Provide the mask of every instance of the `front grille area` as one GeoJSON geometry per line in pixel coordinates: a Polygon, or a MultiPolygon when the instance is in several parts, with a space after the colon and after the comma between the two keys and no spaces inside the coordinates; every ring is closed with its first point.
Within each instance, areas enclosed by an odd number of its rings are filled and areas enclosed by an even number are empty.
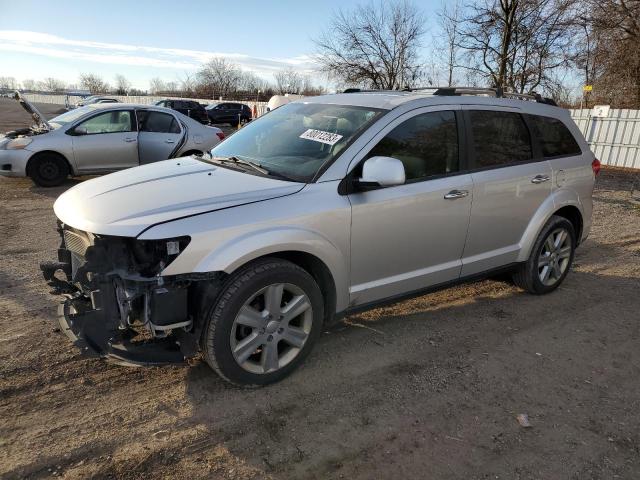
{"type": "Polygon", "coordinates": [[[83,232],[78,232],[65,229],[64,232],[64,240],[66,248],[71,252],[76,255],[80,257],[84,258],[87,249],[91,244],[89,237],[83,232]]]}

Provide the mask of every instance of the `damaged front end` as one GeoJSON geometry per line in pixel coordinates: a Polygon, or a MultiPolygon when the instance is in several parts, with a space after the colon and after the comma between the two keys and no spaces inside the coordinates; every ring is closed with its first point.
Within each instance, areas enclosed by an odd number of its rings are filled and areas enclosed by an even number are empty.
{"type": "Polygon", "coordinates": [[[190,237],[156,240],[138,240],[134,238],[96,235],[59,224],[58,228],[62,241],[58,250],[58,262],[43,262],[40,267],[46,280],[55,290],[51,293],[65,295],[65,301],[59,306],[59,320],[62,331],[85,353],[101,356],[123,364],[134,365],[158,365],[182,362],[198,352],[199,327],[194,322],[200,307],[197,302],[203,286],[215,279],[216,274],[194,274],[162,277],[160,273],[189,245],[190,237]]]}

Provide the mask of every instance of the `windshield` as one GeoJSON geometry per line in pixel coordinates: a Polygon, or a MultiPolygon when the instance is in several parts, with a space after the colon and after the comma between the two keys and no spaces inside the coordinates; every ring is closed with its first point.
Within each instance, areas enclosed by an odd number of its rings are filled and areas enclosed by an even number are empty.
{"type": "Polygon", "coordinates": [[[210,153],[215,157],[234,157],[255,163],[271,172],[297,181],[310,182],[324,164],[333,160],[364,130],[384,112],[377,109],[339,105],[292,103],[277,109],[250,123],[214,148],[210,153]]]}
{"type": "Polygon", "coordinates": [[[50,120],[49,121],[53,128],[59,128],[76,120],[93,110],[93,107],[88,106],[84,106],[71,110],[60,115],[50,120]]]}

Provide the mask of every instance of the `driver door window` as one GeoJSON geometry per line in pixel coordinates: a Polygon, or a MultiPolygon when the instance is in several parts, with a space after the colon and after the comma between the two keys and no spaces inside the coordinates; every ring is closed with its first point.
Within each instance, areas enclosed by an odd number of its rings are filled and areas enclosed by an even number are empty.
{"type": "Polygon", "coordinates": [[[422,180],[431,177],[445,175],[459,171],[458,133],[455,115],[453,111],[439,111],[417,115],[399,125],[383,138],[369,153],[366,158],[377,156],[393,157],[403,162],[407,182],[422,180]]]}
{"type": "Polygon", "coordinates": [[[132,120],[132,115],[130,111],[110,111],[95,116],[78,125],[76,129],[87,135],[110,133],[117,133],[134,131],[132,120]]]}
{"type": "Polygon", "coordinates": [[[113,110],[98,114],[82,122],[75,127],[72,136],[72,141],[75,160],[79,172],[110,171],[138,165],[137,137],[133,112],[128,110],[113,110]]]}

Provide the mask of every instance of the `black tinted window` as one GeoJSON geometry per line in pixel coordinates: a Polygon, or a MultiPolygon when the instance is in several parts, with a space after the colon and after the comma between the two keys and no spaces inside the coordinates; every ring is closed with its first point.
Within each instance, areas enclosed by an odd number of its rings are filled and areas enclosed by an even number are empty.
{"type": "Polygon", "coordinates": [[[180,129],[178,123],[172,115],[166,113],[145,111],[138,111],[139,126],[140,124],[139,130],[144,132],[165,133],[180,133],[180,129]]]}
{"type": "Polygon", "coordinates": [[[580,155],[581,151],[577,142],[564,123],[559,120],[554,118],[531,115],[529,117],[533,126],[535,134],[541,146],[544,157],[551,157],[580,155]]]}
{"type": "Polygon", "coordinates": [[[470,111],[471,124],[476,160],[476,167],[480,168],[530,160],[532,156],[530,137],[528,130],[521,116],[517,113],[494,111],[470,111]]]}
{"type": "Polygon", "coordinates": [[[403,162],[407,181],[454,172],[459,170],[457,127],[454,111],[443,111],[441,112],[432,112],[418,115],[402,123],[383,138],[369,153],[367,158],[375,156],[386,156],[398,159],[403,162]]]}

